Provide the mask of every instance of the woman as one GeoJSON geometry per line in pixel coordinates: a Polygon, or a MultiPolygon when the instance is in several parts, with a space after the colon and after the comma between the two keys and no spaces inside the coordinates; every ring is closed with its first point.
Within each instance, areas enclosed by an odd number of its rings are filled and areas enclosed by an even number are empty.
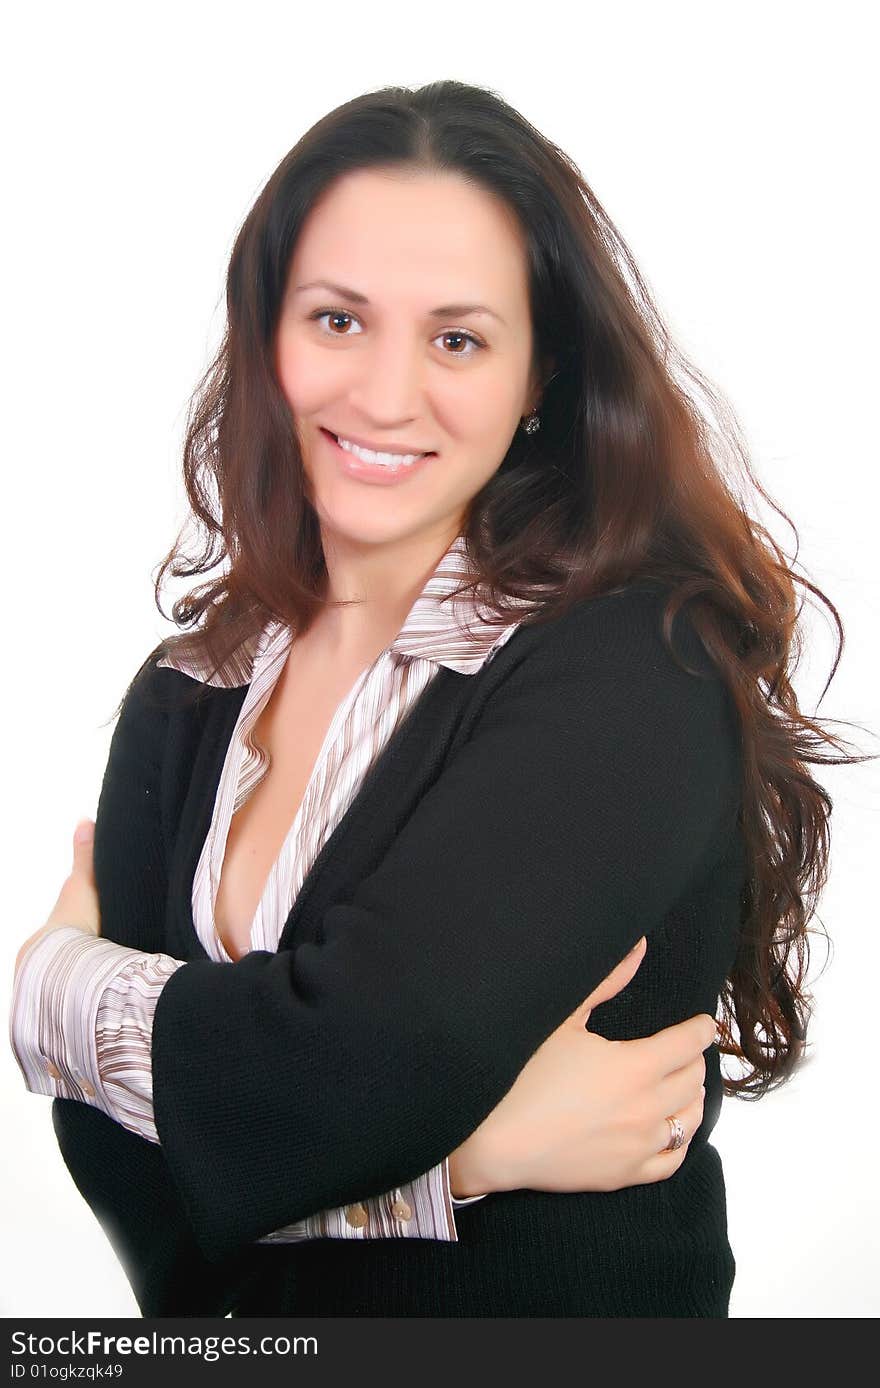
{"type": "Polygon", "coordinates": [[[622,241],[572,164],[495,95],[453,82],[370,93],[327,115],[282,160],[239,232],[228,275],[229,332],[191,420],[184,461],[189,498],[210,539],[194,563],[175,545],[159,572],[196,574],[227,558],[228,570],[174,606],[178,626],[202,625],[151,652],[124,698],[98,806],[93,859],[18,957],[12,1038],[29,1087],[55,1096],[53,1119],[67,1167],[116,1246],[144,1314],[726,1316],[733,1275],[719,1156],[708,1140],[724,1092],[761,1093],[788,1077],[803,1047],[809,1002],[802,990],[809,894],[823,870],[828,799],[805,771],[810,735],[834,741],[800,714],[785,673],[796,620],[794,576],[725,484],[704,422],[671,371],[677,358],[622,241]],[[745,1062],[741,1078],[721,1080],[720,1050],[745,1062]]]}

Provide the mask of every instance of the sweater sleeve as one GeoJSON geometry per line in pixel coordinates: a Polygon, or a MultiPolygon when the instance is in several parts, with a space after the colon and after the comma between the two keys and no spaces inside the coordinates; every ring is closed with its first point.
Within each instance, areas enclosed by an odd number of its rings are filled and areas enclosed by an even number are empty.
{"type": "MultiPolygon", "coordinates": [[[[159,1143],[153,1117],[151,1055],[152,1019],[158,997],[169,977],[183,964],[165,954],[147,954],[97,937],[77,927],[64,926],[38,937],[23,957],[15,975],[10,1020],[10,1044],[29,1092],[86,1102],[147,1141],[159,1143]]],[[[457,1201],[451,1194],[446,1159],[404,1187],[349,1207],[319,1211],[266,1237],[265,1242],[294,1242],[316,1238],[381,1238],[395,1236],[458,1241],[452,1209],[482,1196],[457,1201]],[[402,1209],[405,1218],[393,1218],[402,1209]]]]}
{"type": "Polygon", "coordinates": [[[338,1205],[409,1182],[467,1139],[510,1089],[529,1057],[643,936],[652,933],[686,892],[720,860],[735,830],[740,797],[739,740],[732,702],[684,612],[675,624],[676,650],[698,673],[684,669],[665,646],[658,593],[634,587],[578,605],[533,642],[493,691],[382,859],[349,898],[325,909],[317,938],[276,954],[254,950],[234,963],[193,960],[174,972],[157,1001],[152,1040],[155,1121],[163,1150],[200,1247],[207,1257],[218,1257],[317,1208],[338,1205]],[[223,1055],[223,1065],[204,1065],[204,1056],[223,1055]],[[347,1121],[338,1123],[342,1093],[347,1121]]]}

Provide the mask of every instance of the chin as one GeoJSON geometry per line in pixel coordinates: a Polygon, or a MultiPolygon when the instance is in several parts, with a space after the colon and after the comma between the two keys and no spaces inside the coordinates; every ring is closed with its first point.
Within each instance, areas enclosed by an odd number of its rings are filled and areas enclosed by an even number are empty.
{"type": "Polygon", "coordinates": [[[431,521],[428,515],[420,517],[386,502],[383,507],[368,506],[362,502],[341,506],[328,507],[319,503],[316,509],[322,533],[337,537],[351,544],[374,545],[399,541],[424,529],[431,521]]]}

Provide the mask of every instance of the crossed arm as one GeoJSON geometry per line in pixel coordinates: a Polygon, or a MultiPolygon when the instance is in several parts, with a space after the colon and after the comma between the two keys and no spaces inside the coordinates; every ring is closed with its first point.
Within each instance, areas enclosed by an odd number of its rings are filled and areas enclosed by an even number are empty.
{"type": "MultiPolygon", "coordinates": [[[[401,1188],[438,1165],[474,1131],[509,1089],[529,1057],[637,941],[659,923],[692,881],[720,855],[732,829],[739,797],[738,739],[725,688],[713,672],[701,679],[678,668],[661,640],[658,595],[634,590],[593,601],[553,626],[495,691],[468,740],[448,762],[382,861],[351,897],[325,911],[321,940],[278,953],[254,951],[232,964],[197,959],[177,967],[160,990],[153,1015],[151,1046],[154,1121],[164,1161],[202,1254],[215,1259],[314,1213],[401,1188]]],[[[165,853],[148,779],[159,772],[161,731],[134,699],[119,721],[100,804],[95,868],[99,881],[118,844],[139,841],[133,883],[142,901],[153,900],[165,853]]],[[[108,919],[119,943],[161,954],[162,921],[127,923],[109,872],[108,919]]],[[[688,626],[677,643],[693,662],[697,640],[688,626]]]]}

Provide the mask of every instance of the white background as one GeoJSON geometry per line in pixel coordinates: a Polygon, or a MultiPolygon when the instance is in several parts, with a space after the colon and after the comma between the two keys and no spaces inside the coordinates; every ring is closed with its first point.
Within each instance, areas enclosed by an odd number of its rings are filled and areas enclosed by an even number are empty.
{"type": "MultiPolygon", "coordinates": [[[[275,164],[317,118],[353,95],[390,83],[413,86],[448,76],[494,89],[573,157],[629,243],[678,342],[726,393],[741,419],[759,479],[799,528],[801,570],[833,599],[846,626],[846,651],[828,694],[815,708],[835,650],[825,609],[805,609],[806,651],[796,683],[804,710],[870,728],[839,728],[864,751],[880,752],[877,648],[880,596],[877,574],[877,221],[872,198],[876,119],[866,4],[570,5],[339,5],[235,4],[20,6],[7,24],[2,106],[5,178],[3,408],[7,633],[2,670],[7,712],[3,1001],[8,1006],[15,951],[49,914],[71,862],[71,835],[78,817],[94,817],[117,701],[145,654],[171,627],[154,608],[151,578],[186,513],[179,464],[186,404],[221,330],[225,266],[236,231],[275,164]]],[[[864,1317],[877,1315],[877,1126],[874,1063],[880,774],[874,764],[812,770],[833,796],[831,875],[818,912],[835,945],[828,965],[821,935],[814,946],[815,1011],[810,1062],[788,1087],[757,1104],[727,1100],[714,1138],[726,1163],[730,1235],[738,1266],[732,1317],[864,1317]]],[[[6,1132],[0,1315],[11,1316],[136,1316],[137,1306],[109,1243],[66,1172],[50,1124],[50,1099],[28,1094],[9,1048],[0,1057],[6,1132]]],[[[780,519],[764,514],[790,558],[793,536],[780,519]]]]}

